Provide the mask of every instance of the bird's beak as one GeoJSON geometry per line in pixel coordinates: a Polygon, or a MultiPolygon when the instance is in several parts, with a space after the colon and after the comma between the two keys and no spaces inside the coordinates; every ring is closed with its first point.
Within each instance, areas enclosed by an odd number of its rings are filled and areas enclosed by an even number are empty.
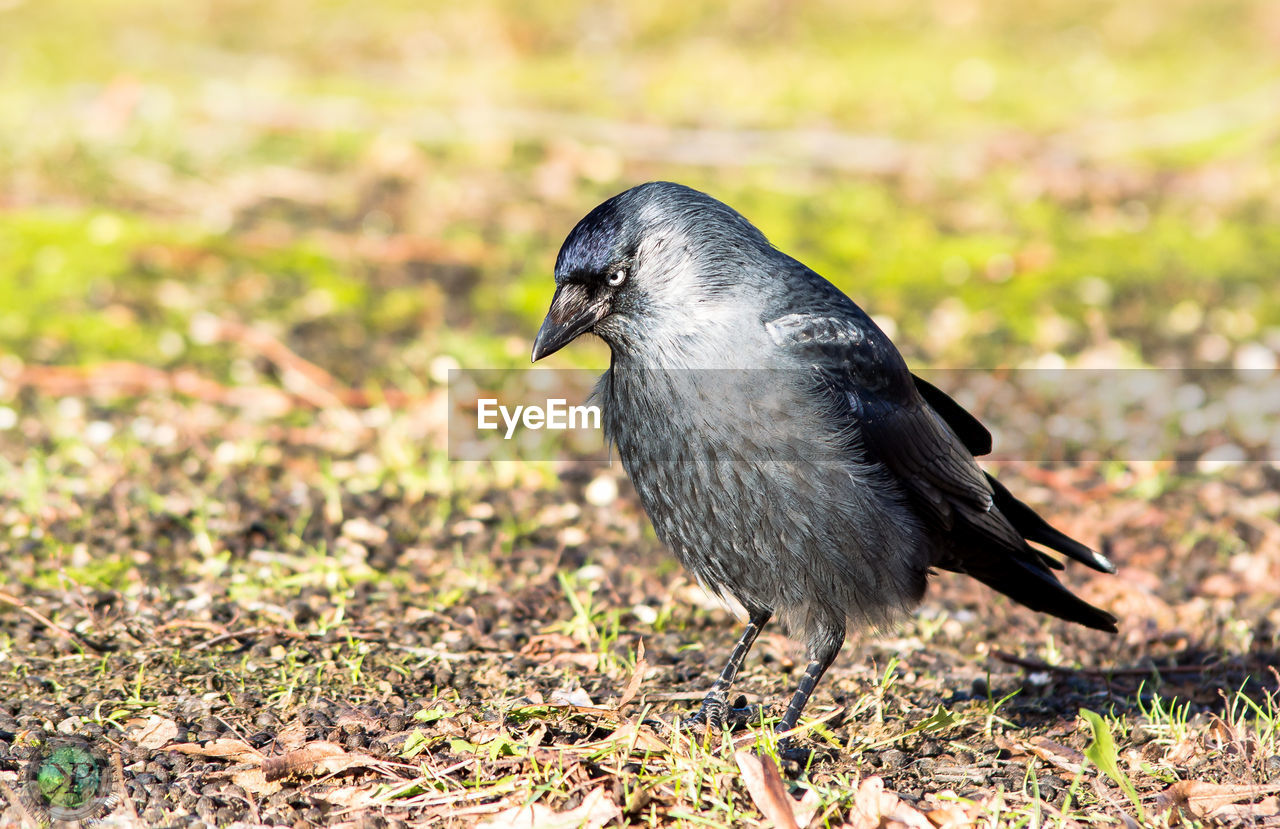
{"type": "Polygon", "coordinates": [[[609,311],[607,302],[593,302],[584,286],[572,283],[566,283],[557,287],[548,312],[533,344],[532,361],[537,361],[559,350],[595,325],[609,311]]]}

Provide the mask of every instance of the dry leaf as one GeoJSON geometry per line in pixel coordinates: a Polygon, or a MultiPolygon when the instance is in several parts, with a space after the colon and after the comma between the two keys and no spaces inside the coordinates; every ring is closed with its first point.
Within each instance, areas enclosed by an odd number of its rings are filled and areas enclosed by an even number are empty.
{"type": "Polygon", "coordinates": [[[566,635],[558,633],[547,633],[532,635],[529,640],[520,650],[521,654],[533,658],[554,656],[562,653],[574,651],[580,649],[580,643],[566,635]]]}
{"type": "Polygon", "coordinates": [[[1019,742],[1012,740],[1000,733],[993,734],[993,741],[997,747],[1008,752],[1015,756],[1023,756],[1027,753],[1024,745],[1019,742]]]}
{"type": "Polygon", "coordinates": [[[1073,748],[1043,737],[1034,737],[1027,744],[1027,749],[1037,757],[1071,774],[1082,774],[1085,760],[1083,753],[1073,748]]]}
{"type": "Polygon", "coordinates": [[[883,779],[879,777],[870,777],[863,780],[855,797],[854,809],[849,818],[849,825],[857,829],[878,829],[882,826],[898,824],[915,829],[934,829],[933,824],[919,811],[900,800],[896,794],[885,791],[883,779]]]}
{"type": "Polygon", "coordinates": [[[172,741],[178,735],[178,726],[173,720],[155,715],[144,718],[131,719],[126,725],[125,731],[126,735],[141,747],[151,750],[158,750],[172,741]]]}
{"type": "Polygon", "coordinates": [[[801,827],[805,827],[811,822],[821,806],[821,798],[816,789],[808,788],[798,803],[794,803],[793,806],[796,822],[801,827]]]}
{"type": "MultiPolygon", "coordinates": [[[[1280,800],[1275,796],[1270,796],[1255,804],[1234,804],[1221,807],[1212,811],[1209,816],[1215,821],[1227,824],[1257,825],[1260,818],[1280,818],[1280,800]]],[[[1280,819],[1274,822],[1268,821],[1261,825],[1272,826],[1280,826],[1280,819]]]]}
{"type": "Polygon", "coordinates": [[[233,783],[242,787],[246,792],[260,796],[266,796],[277,793],[282,789],[282,785],[276,781],[267,781],[261,767],[255,767],[243,769],[231,773],[230,777],[233,783]]]}
{"type": "Polygon", "coordinates": [[[634,751],[649,753],[666,754],[671,751],[671,746],[656,735],[650,728],[633,723],[623,723],[620,727],[607,737],[601,740],[564,747],[564,750],[576,753],[592,753],[622,745],[632,746],[634,751]]]}
{"type": "Polygon", "coordinates": [[[939,829],[963,829],[974,825],[975,820],[960,804],[948,803],[931,810],[924,815],[930,822],[939,829]]]}
{"type": "Polygon", "coordinates": [[[259,762],[263,759],[261,753],[246,743],[240,740],[227,738],[220,738],[203,744],[189,743],[177,744],[168,746],[166,750],[175,751],[190,755],[231,760],[237,762],[259,762]]]}
{"type": "Polygon", "coordinates": [[[535,804],[508,809],[477,825],[478,829],[557,829],[598,829],[622,814],[621,810],[607,795],[603,787],[594,790],[588,794],[577,808],[559,813],[541,804],[535,804]]]}
{"type": "Polygon", "coordinates": [[[786,789],[775,762],[769,757],[761,757],[750,751],[740,750],[735,753],[735,759],[741,771],[744,783],[753,801],[767,819],[778,829],[799,829],[794,810],[794,804],[786,789]]]}
{"type": "Polygon", "coordinates": [[[376,796],[379,789],[383,788],[382,784],[365,785],[341,787],[314,792],[314,796],[331,804],[353,811],[373,807],[380,802],[376,796]]]}
{"type": "Polygon", "coordinates": [[[302,747],[306,741],[306,726],[300,721],[295,721],[280,729],[277,733],[275,739],[275,745],[279,750],[290,751],[302,747]]]}
{"type": "MultiPolygon", "coordinates": [[[[1183,809],[1195,818],[1214,817],[1217,811],[1234,806],[1242,801],[1280,792],[1280,784],[1234,785],[1225,785],[1196,781],[1180,781],[1159,794],[1156,801],[1158,810],[1183,809]]],[[[1274,801],[1274,797],[1267,800],[1274,801]]]]}
{"type": "Polygon", "coordinates": [[[549,704],[569,706],[580,708],[598,708],[585,690],[580,688],[570,690],[560,689],[552,691],[549,697],[549,704]]]}
{"type": "Polygon", "coordinates": [[[549,664],[558,667],[568,665],[585,669],[591,671],[599,670],[600,660],[599,654],[587,653],[564,652],[549,656],[549,664]]]}
{"type": "Polygon", "coordinates": [[[853,829],[878,829],[881,822],[882,810],[883,780],[878,777],[870,777],[862,781],[855,796],[854,806],[849,816],[847,825],[853,829]]]}
{"type": "Polygon", "coordinates": [[[276,757],[265,758],[261,763],[265,779],[269,782],[289,777],[333,774],[353,767],[377,765],[380,761],[371,755],[359,753],[348,753],[344,747],[333,742],[315,741],[301,748],[276,757]]]}
{"type": "Polygon", "coordinates": [[[637,647],[637,655],[635,668],[632,675],[614,707],[620,710],[630,703],[635,697],[639,690],[645,673],[648,667],[645,658],[644,643],[641,639],[637,647]]]}

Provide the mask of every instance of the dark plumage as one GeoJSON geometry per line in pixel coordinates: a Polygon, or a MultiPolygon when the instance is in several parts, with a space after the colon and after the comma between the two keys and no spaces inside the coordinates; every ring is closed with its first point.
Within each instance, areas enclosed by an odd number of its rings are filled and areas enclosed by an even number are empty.
{"type": "Polygon", "coordinates": [[[824,278],[778,250],[746,219],[719,201],[682,185],[660,182],[635,187],[595,207],[569,234],[555,264],[556,293],[532,351],[535,362],[590,330],[611,346],[612,364],[599,383],[605,427],[660,537],[705,587],[741,602],[751,622],[696,717],[715,725],[723,718],[730,683],[760,628],[775,616],[806,642],[810,664],[778,728],[792,729],[813,688],[841,649],[848,626],[882,628],[920,601],[932,567],[966,573],[1029,607],[1100,630],[1115,631],[1115,618],[1072,595],[1051,572],[1063,565],[1027,544],[1032,541],[1103,572],[1114,572],[1108,560],[1053,528],[977,466],[973,458],[991,451],[990,433],[944,393],[910,373],[898,350],[862,310],[824,278]]]}

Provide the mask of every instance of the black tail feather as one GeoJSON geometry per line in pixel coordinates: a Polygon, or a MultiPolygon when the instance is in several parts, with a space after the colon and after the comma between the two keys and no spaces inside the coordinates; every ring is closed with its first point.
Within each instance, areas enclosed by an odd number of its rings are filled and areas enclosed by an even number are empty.
{"type": "Polygon", "coordinates": [[[1042,569],[1027,561],[1011,557],[1006,560],[1006,566],[978,571],[971,569],[965,572],[974,578],[1033,610],[1046,613],[1095,629],[1113,633],[1117,632],[1116,617],[1088,603],[1071,593],[1050,571],[1042,569]]]}
{"type": "Polygon", "coordinates": [[[994,492],[994,505],[1027,540],[1046,546],[1090,567],[1101,572],[1115,573],[1115,567],[1108,559],[1053,527],[1033,510],[1015,497],[991,475],[986,474],[994,492]]]}

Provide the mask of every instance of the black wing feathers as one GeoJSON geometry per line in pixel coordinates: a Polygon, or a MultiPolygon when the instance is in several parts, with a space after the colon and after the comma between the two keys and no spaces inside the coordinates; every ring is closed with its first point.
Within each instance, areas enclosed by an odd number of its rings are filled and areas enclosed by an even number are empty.
{"type": "Polygon", "coordinates": [[[980,421],[941,390],[916,375],[912,375],[915,387],[924,399],[947,423],[962,441],[969,452],[974,456],[982,456],[990,453],[992,449],[992,436],[980,421]]]}
{"type": "Polygon", "coordinates": [[[939,543],[935,566],[967,574],[1027,606],[1096,629],[1115,631],[1115,618],[1074,596],[1051,572],[1061,564],[1027,545],[1030,539],[1101,571],[1112,571],[1108,561],[1051,526],[976,465],[973,456],[991,451],[991,435],[976,418],[936,387],[910,374],[889,340],[854,307],[847,317],[834,316],[830,307],[811,317],[793,312],[768,327],[777,344],[809,362],[832,403],[830,411],[841,431],[857,437],[851,444],[868,461],[883,464],[904,489],[921,518],[939,543]]]}

